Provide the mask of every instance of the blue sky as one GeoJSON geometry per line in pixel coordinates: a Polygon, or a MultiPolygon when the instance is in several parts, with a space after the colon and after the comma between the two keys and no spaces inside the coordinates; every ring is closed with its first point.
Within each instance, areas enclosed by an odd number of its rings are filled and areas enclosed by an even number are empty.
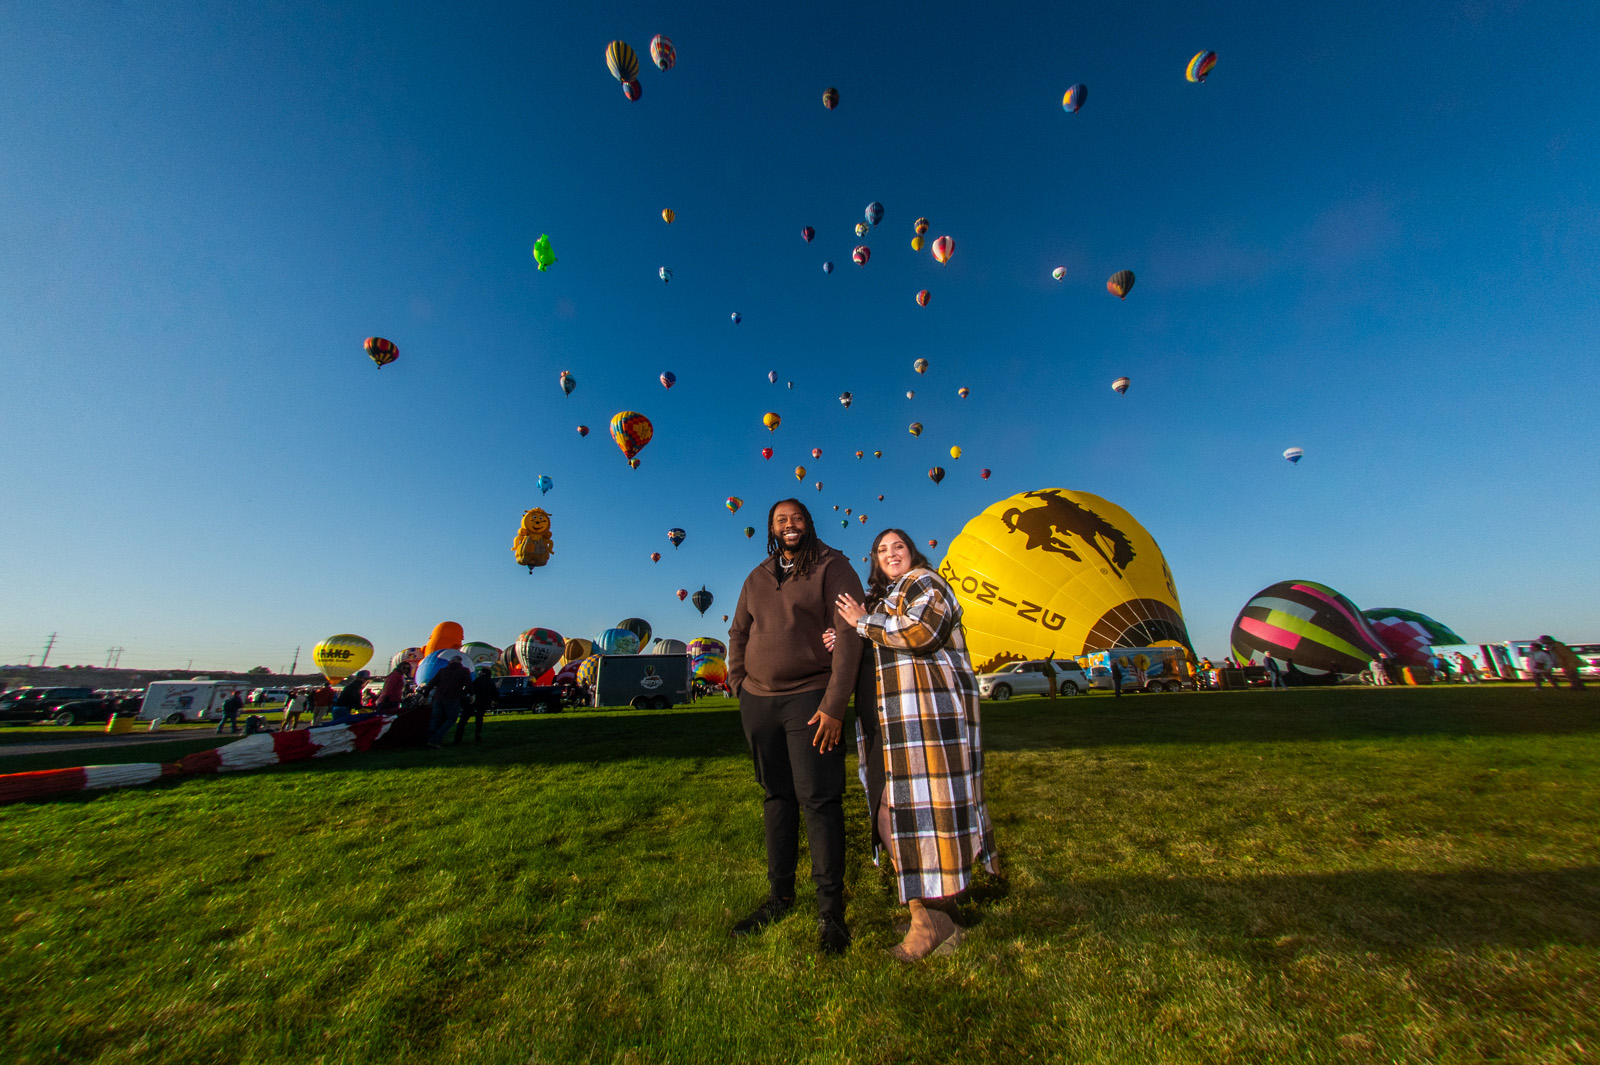
{"type": "Polygon", "coordinates": [[[1167,554],[1198,650],[1223,655],[1234,614],[1261,587],[1290,577],[1327,582],[1363,605],[1417,608],[1478,642],[1538,634],[1600,641],[1595,415],[1600,202],[1592,98],[1600,13],[1590,4],[1168,4],[1005,8],[709,5],[311,5],[288,2],[246,12],[231,4],[10,4],[0,23],[0,347],[7,425],[0,475],[0,661],[21,662],[59,632],[52,661],[99,662],[120,645],[123,665],[280,668],[335,631],[366,634],[384,657],[449,619],[496,646],[533,624],[584,637],[632,615],[677,638],[717,633],[762,545],[739,532],[789,493],[811,504],[824,538],[857,558],[886,524],[946,543],[989,502],[1053,485],[1102,494],[1138,516],[1167,554]],[[509,549],[522,510],[541,503],[554,515],[555,557],[530,576],[509,549]],[[625,408],[649,415],[658,434],[631,472],[605,428],[625,408]],[[643,100],[629,103],[603,64],[615,37],[641,51],[643,100]],[[918,215],[958,243],[947,267],[908,247],[918,215]],[[886,206],[866,269],[850,264],[855,224],[871,200],[886,206]],[[400,345],[400,361],[377,371],[360,347],[374,333],[400,345]],[[1184,63],[1203,47],[1221,57],[1205,85],[1184,82],[1184,63]],[[644,54],[658,31],[676,43],[677,67],[660,73],[644,54]],[[705,584],[718,599],[703,621],[672,592],[705,584]],[[1106,294],[1105,277],[1126,267],[1139,279],[1125,303],[1106,294]],[[529,251],[544,232],[561,261],[541,275],[529,251]],[[1076,81],[1090,87],[1082,112],[1064,114],[1060,95],[1076,81]],[[840,530],[833,504],[870,515],[840,530]]]}

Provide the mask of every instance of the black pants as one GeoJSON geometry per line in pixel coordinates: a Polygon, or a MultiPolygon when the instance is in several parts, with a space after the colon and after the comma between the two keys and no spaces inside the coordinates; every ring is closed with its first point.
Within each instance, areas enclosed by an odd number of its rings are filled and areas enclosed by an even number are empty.
{"type": "Polygon", "coordinates": [[[459,744],[463,739],[469,718],[475,718],[475,740],[481,741],[482,737],[485,712],[487,708],[483,700],[477,699],[470,705],[465,705],[460,715],[455,734],[455,742],[459,744]]]}
{"type": "Polygon", "coordinates": [[[821,691],[769,697],[740,693],[740,714],[758,781],[765,790],[763,814],[771,896],[794,899],[800,811],[804,810],[819,912],[844,915],[845,828],[842,801],[845,779],[845,748],[842,742],[824,755],[811,744],[816,727],[806,723],[819,707],[825,692],[821,691]]]}

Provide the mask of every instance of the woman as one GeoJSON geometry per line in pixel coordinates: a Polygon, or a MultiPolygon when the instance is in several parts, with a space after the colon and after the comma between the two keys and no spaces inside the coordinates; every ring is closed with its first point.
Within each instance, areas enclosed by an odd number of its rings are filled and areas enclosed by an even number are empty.
{"type": "Polygon", "coordinates": [[[960,628],[961,609],[951,589],[901,529],[887,529],[874,540],[866,606],[843,594],[838,598],[838,615],[872,645],[877,684],[876,736],[863,736],[861,760],[871,779],[880,765],[884,775],[876,796],[869,783],[869,801],[877,845],[886,851],[894,867],[899,897],[911,910],[911,928],[892,954],[901,961],[916,961],[961,938],[955,896],[968,887],[971,865],[980,861],[991,874],[999,872],[993,832],[984,801],[978,687],[960,628]]]}

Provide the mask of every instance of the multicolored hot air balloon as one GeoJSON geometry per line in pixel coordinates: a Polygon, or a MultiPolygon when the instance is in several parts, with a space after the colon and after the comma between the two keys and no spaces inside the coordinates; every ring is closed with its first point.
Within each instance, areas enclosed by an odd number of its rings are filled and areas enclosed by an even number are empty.
{"type": "Polygon", "coordinates": [[[840,394],[839,401],[845,409],[849,409],[853,401],[853,396],[851,392],[845,391],[840,394]]]}
{"type": "Polygon", "coordinates": [[[1052,270],[1052,277],[1059,282],[1065,279],[1067,272],[1065,266],[1058,266],[1052,270]]]}
{"type": "Polygon", "coordinates": [[[663,266],[658,269],[658,277],[665,283],[670,283],[673,276],[673,272],[669,267],[663,266]]]}
{"type": "Polygon", "coordinates": [[[673,43],[664,35],[659,34],[652,38],[650,46],[650,53],[653,61],[661,71],[668,71],[674,66],[676,57],[673,43]]]}
{"type": "Polygon", "coordinates": [[[836,88],[830,87],[825,90],[822,98],[825,108],[832,110],[837,107],[839,100],[839,94],[836,88]]]}
{"type": "Polygon", "coordinates": [[[858,460],[864,457],[864,452],[858,449],[855,453],[855,456],[858,460]]]}
{"type": "Polygon", "coordinates": [[[1216,64],[1218,55],[1213,51],[1203,51],[1196,54],[1187,65],[1185,75],[1188,81],[1194,83],[1204,82],[1209,74],[1216,64]]]}
{"type": "Polygon", "coordinates": [[[914,361],[913,366],[914,371],[919,374],[925,374],[929,367],[927,358],[919,358],[914,361]]]}
{"type": "Polygon", "coordinates": [[[781,423],[781,418],[776,412],[768,412],[763,415],[763,423],[770,432],[775,431],[781,423]]]}
{"type": "Polygon", "coordinates": [[[1466,643],[1463,639],[1447,626],[1424,614],[1401,608],[1377,608],[1361,612],[1386,647],[1405,665],[1425,666],[1434,646],[1466,643]]]}
{"type": "MultiPolygon", "coordinates": [[[[879,450],[874,450],[873,454],[875,458],[881,458],[883,453],[879,450]]],[[[878,497],[881,501],[882,496],[878,497]]]]}
{"type": "Polygon", "coordinates": [[[676,375],[670,370],[661,372],[659,378],[660,382],[664,388],[670,390],[676,382],[676,375]]]}
{"type": "Polygon", "coordinates": [[[918,305],[924,307],[928,305],[930,298],[930,292],[925,289],[919,291],[915,298],[918,305]]]}
{"type": "Polygon", "coordinates": [[[589,432],[589,427],[585,425],[578,425],[576,429],[580,437],[586,437],[589,432]]]}
{"type": "Polygon", "coordinates": [[[611,435],[628,460],[634,460],[637,455],[653,438],[653,425],[647,417],[637,412],[623,410],[612,417],[610,425],[611,435]]]}
{"type": "Polygon", "coordinates": [[[964,386],[957,389],[958,398],[966,399],[970,393],[970,389],[964,386]]]}
{"type": "Polygon", "coordinates": [[[1069,88],[1063,96],[1062,103],[1063,109],[1069,113],[1075,113],[1080,110],[1086,100],[1087,87],[1080,83],[1069,88]]]}
{"type": "Polygon", "coordinates": [[[577,383],[575,378],[569,371],[563,370],[560,374],[558,380],[564,395],[570,396],[575,389],[577,383]]]}
{"type": "Polygon", "coordinates": [[[689,593],[688,593],[687,589],[681,588],[676,591],[675,595],[680,602],[686,599],[689,593]]]}
{"type": "Polygon", "coordinates": [[[1122,270],[1115,273],[1107,280],[1107,291],[1121,299],[1125,299],[1135,282],[1134,274],[1127,270],[1122,270]]]}
{"type": "Polygon", "coordinates": [[[637,469],[640,464],[640,460],[636,457],[626,460],[631,469],[637,469]]]}
{"type": "Polygon", "coordinates": [[[755,532],[755,528],[746,526],[743,531],[747,539],[753,538],[755,532]]]}
{"type": "Polygon", "coordinates": [[[541,495],[546,494],[553,486],[553,480],[547,475],[540,474],[536,479],[536,486],[541,491],[541,495]]]}
{"type": "Polygon", "coordinates": [[[522,664],[524,675],[536,679],[562,657],[566,642],[560,634],[551,629],[537,627],[526,630],[520,634],[514,644],[516,658],[522,664]]]}
{"type": "Polygon", "coordinates": [[[805,243],[811,243],[815,236],[815,231],[813,227],[809,226],[804,226],[800,232],[805,243]]]}
{"type": "Polygon", "coordinates": [[[379,337],[370,337],[365,340],[365,350],[369,356],[380,369],[384,366],[395,361],[398,357],[398,348],[387,339],[379,337]]]}
{"type": "Polygon", "coordinates": [[[766,447],[761,450],[762,457],[766,460],[770,460],[774,453],[773,449],[770,447],[766,447]]]}
{"type": "Polygon", "coordinates": [[[980,470],[980,479],[986,480],[990,478],[991,474],[991,469],[985,468],[980,470]]]}
{"type": "Polygon", "coordinates": [[[740,497],[734,496],[730,496],[725,500],[725,505],[730,513],[736,513],[742,506],[744,501],[740,497]]]}
{"type": "Polygon", "coordinates": [[[954,239],[948,235],[941,237],[934,241],[932,251],[934,258],[942,265],[947,263],[953,254],[954,248],[954,239]]]}
{"type": "Polygon", "coordinates": [[[642,84],[636,79],[623,83],[622,89],[626,98],[630,101],[638,101],[642,96],[642,84]]]}
{"type": "Polygon", "coordinates": [[[626,83],[636,79],[639,67],[637,55],[627,43],[616,39],[607,46],[605,56],[607,66],[611,73],[619,82],[626,83]]]}
{"type": "Polygon", "coordinates": [[[919,217],[914,224],[914,232],[919,236],[924,235],[928,232],[930,225],[929,220],[925,217],[919,217]]]}
{"type": "Polygon", "coordinates": [[[798,481],[803,481],[806,474],[806,469],[802,466],[797,466],[794,471],[794,475],[798,481]]]}
{"type": "Polygon", "coordinates": [[[742,315],[738,312],[732,312],[730,316],[732,323],[736,325],[740,324],[742,320],[742,315]]]}
{"type": "Polygon", "coordinates": [[[854,249],[852,257],[854,262],[859,266],[864,266],[870,258],[871,253],[869,248],[862,244],[854,249]]]}
{"type": "Polygon", "coordinates": [[[935,539],[931,539],[926,542],[931,550],[937,548],[939,540],[935,539]]]}
{"type": "Polygon", "coordinates": [[[601,654],[632,655],[640,652],[640,641],[637,634],[629,629],[620,626],[601,631],[592,642],[594,651],[601,654]]]}
{"type": "Polygon", "coordinates": [[[1117,377],[1113,382],[1111,386],[1118,394],[1125,394],[1132,383],[1129,377],[1117,377]]]}
{"type": "Polygon", "coordinates": [[[935,466],[929,469],[928,476],[936,485],[942,482],[945,476],[944,468],[935,466]]]}
{"type": "Polygon", "coordinates": [[[661,216],[666,224],[672,224],[675,219],[675,213],[671,208],[662,209],[661,216]]]}
{"type": "Polygon", "coordinates": [[[1283,457],[1291,463],[1296,465],[1302,459],[1304,454],[1303,449],[1296,447],[1287,448],[1283,453],[1283,457]]]}
{"type": "Polygon", "coordinates": [[[674,527],[669,529],[667,533],[667,537],[675,549],[685,540],[686,534],[683,529],[674,527]]]}
{"type": "Polygon", "coordinates": [[[879,202],[875,201],[866,206],[864,214],[866,221],[869,226],[876,227],[881,221],[884,215],[884,206],[879,202]]]}
{"type": "Polygon", "coordinates": [[[701,590],[693,593],[691,597],[691,603],[703,617],[706,610],[714,603],[714,596],[703,585],[701,590]]]}
{"type": "Polygon", "coordinates": [[[870,228],[866,223],[862,222],[855,225],[855,232],[858,238],[864,237],[870,228]]]}
{"type": "Polygon", "coordinates": [[[1284,668],[1292,658],[1296,671],[1320,678],[1332,675],[1359,675],[1371,662],[1390,650],[1355,604],[1329,586],[1310,581],[1296,580],[1277,583],[1258,592],[1241,610],[1233,626],[1229,645],[1240,660],[1260,665],[1272,657],[1284,668]]]}
{"type": "Polygon", "coordinates": [[[913,422],[909,427],[909,433],[915,437],[920,435],[923,429],[921,422],[913,422]]]}

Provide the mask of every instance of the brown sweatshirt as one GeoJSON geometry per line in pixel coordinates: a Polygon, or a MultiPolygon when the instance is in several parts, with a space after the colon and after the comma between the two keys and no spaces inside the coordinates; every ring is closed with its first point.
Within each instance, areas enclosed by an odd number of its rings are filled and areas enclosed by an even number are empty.
{"type": "Polygon", "coordinates": [[[858,576],[842,552],[822,544],[821,555],[809,574],[778,579],[778,554],[769,557],[746,577],[730,627],[727,658],[730,686],[735,695],[744,690],[759,696],[789,695],[826,689],[820,711],[843,721],[847,703],[856,684],[863,643],[836,615],[836,596],[847,592],[859,601],[865,597],[858,576]],[[842,635],[831,654],[824,646],[821,635],[830,626],[842,635]]]}

